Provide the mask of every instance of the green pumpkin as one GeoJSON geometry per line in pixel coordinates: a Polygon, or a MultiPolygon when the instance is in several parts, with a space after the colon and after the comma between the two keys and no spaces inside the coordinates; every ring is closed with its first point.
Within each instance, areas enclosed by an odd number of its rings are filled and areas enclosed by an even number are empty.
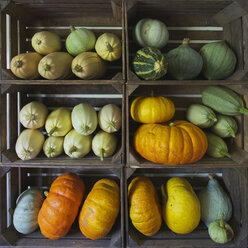
{"type": "Polygon", "coordinates": [[[140,49],[136,54],[133,62],[134,70],[137,75],[143,79],[148,80],[155,80],[160,78],[164,76],[167,72],[167,67],[168,63],[166,62],[164,57],[161,52],[158,49],[147,47],[140,49]]]}
{"type": "Polygon", "coordinates": [[[193,104],[187,109],[186,116],[187,120],[194,124],[195,125],[201,128],[208,128],[212,126],[217,120],[217,119],[214,112],[209,108],[203,105],[197,104],[193,104]]]}
{"type": "Polygon", "coordinates": [[[209,132],[205,132],[206,136],[207,136],[208,146],[207,151],[206,153],[210,156],[216,158],[220,158],[225,157],[225,156],[230,158],[231,156],[228,152],[228,148],[224,140],[218,136],[209,132]]]}
{"type": "Polygon", "coordinates": [[[145,18],[146,19],[142,19],[136,24],[135,29],[135,38],[139,45],[143,47],[150,47],[154,48],[161,49],[166,45],[169,39],[169,33],[166,26],[163,22],[160,21],[155,19],[145,18]]]}
{"type": "Polygon", "coordinates": [[[38,214],[44,200],[44,196],[41,190],[36,188],[30,188],[25,191],[17,198],[16,205],[13,216],[13,224],[16,230],[21,233],[25,234],[29,234],[36,230],[38,227],[38,214]]]}
{"type": "Polygon", "coordinates": [[[234,118],[230,117],[231,116],[217,115],[217,119],[218,121],[211,127],[211,131],[217,135],[223,138],[231,137],[235,138],[235,136],[238,130],[238,126],[237,123],[234,118]]]}
{"type": "Polygon", "coordinates": [[[243,99],[236,93],[230,89],[224,86],[209,86],[209,87],[205,89],[202,93],[202,101],[204,105],[208,106],[217,112],[224,115],[232,116],[236,116],[242,114],[248,114],[248,109],[245,108],[243,99]]]}
{"type": "Polygon", "coordinates": [[[203,68],[202,72],[204,76],[205,77],[210,80],[218,80],[225,79],[233,74],[236,64],[237,60],[236,56],[233,51],[229,48],[225,41],[222,41],[218,42],[213,42],[205,45],[200,49],[200,53],[203,59],[203,68]]]}
{"type": "Polygon", "coordinates": [[[202,69],[203,63],[203,61],[201,55],[189,46],[189,39],[185,38],[180,46],[168,52],[166,58],[168,62],[168,74],[172,77],[179,80],[187,80],[196,78],[200,73],[202,69]]]}
{"type": "Polygon", "coordinates": [[[84,52],[91,50],[93,50],[95,45],[96,39],[95,35],[92,31],[85,28],[81,28],[76,30],[72,25],[71,28],[71,32],[68,36],[66,40],[66,48],[69,53],[74,56],[76,56],[81,53],[84,52]]]}
{"type": "Polygon", "coordinates": [[[229,221],[232,215],[232,206],[230,198],[221,186],[216,179],[214,179],[210,174],[209,177],[208,185],[201,190],[198,195],[199,201],[200,199],[201,211],[201,219],[206,225],[207,226],[214,221],[220,219],[222,214],[224,214],[224,219],[225,221],[229,221]]]}

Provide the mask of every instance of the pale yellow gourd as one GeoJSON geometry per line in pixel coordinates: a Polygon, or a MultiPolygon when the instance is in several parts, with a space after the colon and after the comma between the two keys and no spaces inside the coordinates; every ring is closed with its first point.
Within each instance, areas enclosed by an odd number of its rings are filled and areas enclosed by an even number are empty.
{"type": "Polygon", "coordinates": [[[50,136],[45,141],[43,147],[43,151],[45,155],[49,158],[57,157],[63,153],[63,147],[64,137],[60,137],[50,136]]]}
{"type": "Polygon", "coordinates": [[[115,34],[111,33],[104,33],[98,38],[95,45],[95,49],[98,55],[103,59],[109,61],[113,61],[118,60],[121,56],[121,40],[115,34]]]}

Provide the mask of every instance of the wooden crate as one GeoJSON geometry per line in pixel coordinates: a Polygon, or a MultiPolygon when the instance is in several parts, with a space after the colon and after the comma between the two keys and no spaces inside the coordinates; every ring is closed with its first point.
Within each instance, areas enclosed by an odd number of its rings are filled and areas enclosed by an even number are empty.
{"type": "Polygon", "coordinates": [[[108,169],[102,169],[97,171],[93,169],[69,169],[71,170],[59,169],[19,168],[14,168],[3,170],[1,167],[1,180],[0,178],[1,186],[0,188],[1,196],[0,200],[1,204],[0,212],[1,210],[0,246],[8,247],[12,245],[19,247],[123,247],[124,216],[123,189],[123,176],[122,169],[117,170],[114,172],[108,169]],[[63,238],[56,240],[49,240],[42,235],[39,229],[33,233],[28,235],[24,235],[17,232],[13,226],[12,221],[12,217],[7,209],[11,208],[15,209],[15,202],[18,195],[30,186],[49,187],[56,177],[63,173],[67,172],[67,171],[75,173],[81,177],[84,180],[86,188],[84,199],[92,188],[95,182],[103,178],[107,178],[115,180],[120,186],[121,208],[117,219],[110,233],[104,238],[97,240],[91,240],[86,238],[80,231],[78,225],[78,216],[68,234],[63,238]]]}
{"type": "Polygon", "coordinates": [[[231,220],[228,222],[233,228],[235,235],[232,241],[224,245],[214,243],[209,237],[207,229],[202,221],[199,225],[192,233],[185,235],[174,234],[166,225],[163,220],[162,225],[158,233],[150,237],[146,237],[135,229],[129,217],[129,210],[128,201],[125,202],[126,224],[126,247],[148,247],[185,248],[215,248],[219,247],[232,248],[247,248],[247,215],[248,211],[247,192],[247,170],[245,169],[230,168],[220,169],[187,169],[183,168],[171,169],[138,169],[126,168],[126,174],[125,199],[127,199],[127,187],[133,177],[142,175],[150,178],[154,185],[161,201],[162,197],[160,189],[162,184],[165,184],[168,179],[172,177],[185,177],[191,184],[196,192],[208,184],[208,174],[214,175],[225,189],[231,199],[233,208],[233,212],[231,220]]]}
{"type": "MultiPolygon", "coordinates": [[[[99,168],[103,167],[107,168],[111,167],[122,167],[124,163],[125,137],[125,133],[124,118],[125,114],[124,93],[124,85],[119,83],[111,83],[90,84],[86,82],[85,84],[77,85],[49,85],[49,86],[41,84],[24,85],[15,84],[1,85],[1,161],[4,166],[25,167],[33,166],[37,167],[48,167],[73,168],[90,167],[94,166],[99,168]],[[50,111],[57,107],[67,107],[71,109],[76,105],[80,103],[87,103],[92,105],[97,110],[98,110],[105,105],[112,103],[118,105],[122,111],[122,127],[116,134],[118,141],[117,149],[112,156],[101,161],[92,151],[82,159],[73,159],[64,154],[54,158],[48,158],[41,152],[39,156],[34,159],[23,161],[18,158],[15,152],[15,144],[18,136],[23,128],[19,121],[18,115],[19,111],[23,106],[32,101],[38,101],[44,103],[50,111]]],[[[100,129],[99,124],[98,127],[94,134],[100,129]]],[[[43,128],[41,130],[45,133],[45,129],[43,128]]]]}
{"type": "MultiPolygon", "coordinates": [[[[170,35],[168,44],[161,50],[163,54],[179,46],[184,38],[190,38],[191,42],[191,47],[198,51],[205,44],[213,41],[226,40],[237,56],[238,60],[235,73],[225,81],[247,80],[248,62],[248,11],[247,0],[241,0],[236,1],[228,0],[205,0],[201,1],[191,0],[155,0],[151,1],[145,0],[127,0],[125,9],[126,41],[127,65],[127,81],[134,81],[140,80],[133,71],[132,62],[137,51],[141,48],[134,40],[134,29],[137,22],[143,18],[151,18],[158,19],[164,22],[168,28],[169,34],[170,35]]],[[[165,76],[158,81],[168,84],[173,84],[178,81],[170,79],[168,76],[165,76]]],[[[193,82],[200,83],[206,80],[200,76],[193,82]]],[[[184,84],[190,83],[193,80],[186,81],[185,79],[184,84]]]]}
{"type": "MultiPolygon", "coordinates": [[[[56,33],[62,38],[63,44],[63,51],[66,51],[64,43],[66,38],[70,32],[70,25],[77,27],[85,27],[93,31],[97,37],[106,32],[114,33],[122,40],[122,58],[117,61],[107,63],[108,68],[106,75],[99,81],[113,81],[125,79],[125,49],[123,4],[122,0],[94,0],[90,1],[82,0],[73,0],[69,1],[63,0],[47,0],[43,1],[25,0],[17,0],[13,1],[2,1],[1,22],[1,56],[2,78],[10,81],[14,80],[19,83],[30,82],[27,80],[21,80],[16,78],[9,69],[9,65],[11,58],[20,53],[24,53],[29,51],[33,51],[31,44],[31,38],[35,33],[43,30],[47,30],[56,33]]],[[[74,76],[71,81],[76,80],[79,85],[82,80],[74,76]]],[[[70,80],[64,80],[59,82],[65,84],[71,84],[70,80]]]]}
{"type": "MultiPolygon", "coordinates": [[[[206,155],[199,161],[193,164],[177,165],[173,166],[153,163],[148,161],[140,156],[135,150],[133,146],[133,137],[136,130],[141,124],[134,121],[133,120],[130,115],[130,107],[132,102],[137,96],[148,95],[153,91],[155,96],[161,95],[169,98],[174,102],[176,109],[175,115],[172,120],[186,120],[185,113],[188,106],[195,103],[202,104],[201,97],[201,92],[209,85],[207,80],[204,84],[199,85],[195,85],[193,81],[190,85],[186,84],[186,86],[181,80],[181,86],[178,81],[178,86],[172,85],[166,85],[158,81],[148,82],[141,81],[137,82],[128,82],[126,86],[126,144],[127,166],[135,168],[144,167],[152,168],[177,167],[207,167],[211,168],[216,167],[247,167],[248,155],[247,151],[248,149],[248,133],[247,129],[248,121],[248,117],[243,115],[236,117],[239,127],[238,133],[235,139],[225,139],[228,143],[229,149],[233,159],[223,158],[214,159],[206,155]]],[[[223,81],[221,81],[233,90],[235,90],[238,94],[242,95],[248,107],[248,86],[245,82],[238,84],[234,82],[227,83],[223,81]]]]}

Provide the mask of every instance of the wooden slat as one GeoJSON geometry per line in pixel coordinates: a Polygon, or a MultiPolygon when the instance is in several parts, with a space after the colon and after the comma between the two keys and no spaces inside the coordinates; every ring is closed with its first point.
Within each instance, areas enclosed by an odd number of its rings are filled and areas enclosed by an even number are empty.
{"type": "Polygon", "coordinates": [[[248,2],[245,0],[235,0],[247,13],[248,11],[248,2]]]}
{"type": "Polygon", "coordinates": [[[20,19],[19,22],[19,39],[20,45],[19,43],[20,49],[19,53],[25,53],[27,51],[26,44],[26,36],[27,38],[26,30],[26,26],[20,19]]]}
{"type": "Polygon", "coordinates": [[[11,16],[10,21],[11,25],[10,23],[10,29],[11,33],[10,37],[11,51],[11,58],[12,58],[18,54],[18,35],[17,24],[17,20],[16,18],[11,16]]]}
{"type": "Polygon", "coordinates": [[[6,94],[1,94],[0,99],[1,109],[0,113],[1,125],[0,131],[1,143],[0,149],[1,153],[1,162],[2,160],[2,151],[7,149],[7,127],[6,118],[7,114],[6,101],[6,94]]]}
{"type": "Polygon", "coordinates": [[[243,16],[242,20],[243,26],[242,31],[243,29],[243,41],[244,57],[244,70],[248,71],[248,15],[244,16],[243,16]]]}
{"type": "Polygon", "coordinates": [[[18,136],[17,131],[17,120],[18,122],[17,115],[17,94],[15,93],[13,93],[9,95],[10,101],[10,112],[8,114],[10,118],[10,147],[14,147],[16,143],[16,140],[18,136]]]}
{"type": "Polygon", "coordinates": [[[1,66],[2,68],[6,68],[7,60],[7,52],[6,48],[7,50],[6,43],[6,13],[3,11],[1,11],[1,66]]]}

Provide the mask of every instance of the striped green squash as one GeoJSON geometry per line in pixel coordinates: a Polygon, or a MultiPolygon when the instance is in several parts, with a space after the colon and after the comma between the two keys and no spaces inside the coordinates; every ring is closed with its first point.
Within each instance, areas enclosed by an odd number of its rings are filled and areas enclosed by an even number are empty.
{"type": "Polygon", "coordinates": [[[163,55],[158,49],[147,47],[140,49],[136,54],[133,62],[134,70],[137,75],[143,79],[148,80],[155,80],[160,78],[164,76],[167,72],[167,68],[168,64],[165,60],[164,56],[163,55]]]}

